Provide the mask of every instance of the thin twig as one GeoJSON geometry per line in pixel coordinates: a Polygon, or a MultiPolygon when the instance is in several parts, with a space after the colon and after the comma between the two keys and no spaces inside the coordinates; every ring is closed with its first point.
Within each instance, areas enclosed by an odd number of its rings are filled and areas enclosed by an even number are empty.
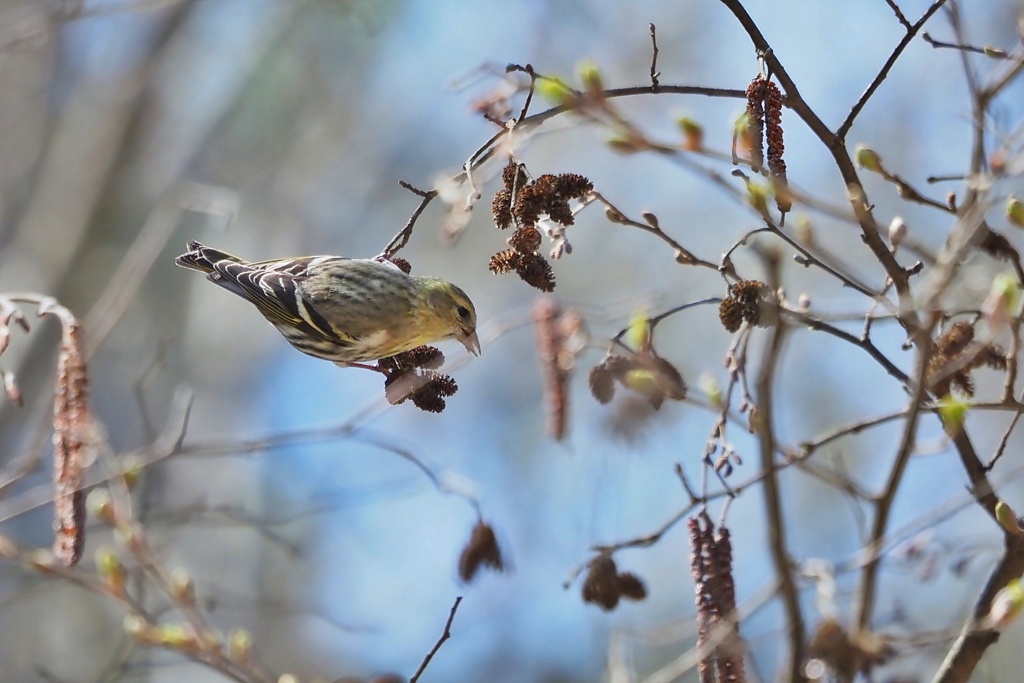
{"type": "Polygon", "coordinates": [[[1011,57],[1004,51],[990,47],[981,47],[957,43],[952,43],[938,40],[933,38],[927,31],[922,34],[923,40],[933,47],[938,48],[953,49],[966,52],[981,54],[994,59],[1008,59],[1011,57]]]}
{"type": "Polygon", "coordinates": [[[908,376],[891,361],[866,337],[858,337],[798,310],[787,308],[781,308],[780,313],[788,317],[792,317],[810,329],[824,332],[860,348],[866,352],[883,367],[888,374],[904,384],[908,383],[908,376]]]}
{"type": "Polygon", "coordinates": [[[400,186],[422,198],[420,203],[408,220],[405,226],[395,236],[382,251],[377,258],[390,260],[399,250],[405,247],[411,237],[415,224],[427,205],[438,195],[438,190],[423,191],[404,181],[400,181],[400,186]]]}
{"type": "Polygon", "coordinates": [[[649,29],[652,45],[652,59],[650,69],[651,89],[653,93],[660,93],[660,86],[659,82],[660,74],[657,70],[657,62],[659,51],[656,35],[656,27],[654,23],[649,23],[649,29]]]}
{"type": "Polygon", "coordinates": [[[589,202],[596,201],[605,206],[610,213],[612,222],[636,228],[654,235],[675,250],[676,260],[684,265],[693,265],[718,270],[718,265],[709,261],[699,258],[662,230],[659,225],[648,222],[637,221],[629,218],[599,192],[594,191],[589,194],[585,201],[589,202]]]}
{"type": "Polygon", "coordinates": [[[451,636],[451,627],[458,608],[462,600],[462,596],[458,596],[455,600],[449,615],[442,634],[431,650],[426,655],[415,674],[410,679],[410,683],[416,683],[432,659],[442,646],[451,636]]]}
{"type": "Polygon", "coordinates": [[[1013,432],[1023,412],[1018,409],[1014,414],[1004,431],[996,448],[993,455],[985,466],[985,471],[988,472],[992,470],[995,465],[1002,456],[1005,451],[1009,438],[1013,432]]]}
{"type": "Polygon", "coordinates": [[[896,4],[894,0],[885,0],[894,13],[897,19],[903,26],[909,30],[911,26],[909,22],[898,6],[896,4]]]}
{"type": "Polygon", "coordinates": [[[948,0],[937,0],[925,12],[918,21],[908,27],[904,36],[894,49],[871,83],[852,108],[846,118],[836,131],[838,137],[844,141],[856,118],[880,85],[887,77],[890,71],[909,44],[929,19],[945,4],[948,0]]]}

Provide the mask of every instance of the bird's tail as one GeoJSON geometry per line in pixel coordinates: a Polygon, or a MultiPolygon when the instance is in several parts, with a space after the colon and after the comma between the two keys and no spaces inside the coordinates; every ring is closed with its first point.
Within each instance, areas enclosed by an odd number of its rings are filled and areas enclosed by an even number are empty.
{"type": "Polygon", "coordinates": [[[188,252],[178,257],[174,260],[178,266],[206,273],[214,272],[214,263],[225,260],[233,262],[243,262],[241,259],[225,252],[206,246],[197,241],[193,240],[187,243],[188,252]]]}

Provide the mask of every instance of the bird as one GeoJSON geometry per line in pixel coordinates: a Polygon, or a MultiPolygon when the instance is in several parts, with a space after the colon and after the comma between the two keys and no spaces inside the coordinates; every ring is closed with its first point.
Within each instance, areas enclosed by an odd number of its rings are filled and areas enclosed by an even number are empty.
{"type": "Polygon", "coordinates": [[[389,261],[323,255],[250,262],[194,240],[187,242],[187,252],[174,260],[178,266],[207,274],[207,279],[254,304],[261,314],[300,352],[344,366],[355,366],[384,371],[367,363],[447,339],[457,339],[471,354],[480,355],[481,349],[476,329],[477,317],[473,303],[463,289],[442,279],[408,275],[389,261]]]}

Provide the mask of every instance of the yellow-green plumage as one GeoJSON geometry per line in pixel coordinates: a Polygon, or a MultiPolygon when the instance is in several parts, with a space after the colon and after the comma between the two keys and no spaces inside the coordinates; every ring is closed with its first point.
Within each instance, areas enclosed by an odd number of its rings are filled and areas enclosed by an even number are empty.
{"type": "Polygon", "coordinates": [[[249,262],[191,240],[187,253],[175,259],[179,266],[207,273],[208,279],[253,303],[293,346],[307,354],[342,364],[366,362],[398,354],[423,345],[454,337],[475,354],[479,354],[475,309],[467,295],[458,287],[444,280],[407,275],[392,264],[368,259],[351,259],[334,256],[317,256],[249,262]]]}

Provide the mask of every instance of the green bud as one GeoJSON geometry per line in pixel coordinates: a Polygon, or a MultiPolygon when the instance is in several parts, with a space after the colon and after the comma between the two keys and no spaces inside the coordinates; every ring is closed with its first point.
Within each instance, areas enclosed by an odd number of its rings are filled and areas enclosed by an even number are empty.
{"type": "Polygon", "coordinates": [[[103,575],[123,571],[123,565],[118,555],[112,549],[107,546],[101,546],[95,552],[95,562],[98,572],[103,575]]]}
{"type": "Polygon", "coordinates": [[[1018,227],[1024,228],[1024,203],[1018,198],[1012,195],[1007,199],[1006,208],[1006,216],[1009,221],[1018,227]]]}
{"type": "Polygon", "coordinates": [[[251,661],[253,644],[252,636],[246,629],[236,628],[231,631],[228,636],[228,655],[231,660],[240,664],[245,664],[251,661]]]}
{"type": "Polygon", "coordinates": [[[626,372],[622,380],[625,386],[636,392],[646,396],[655,396],[663,394],[656,377],[652,371],[641,368],[635,368],[626,372]]]}
{"type": "Polygon", "coordinates": [[[86,505],[89,516],[112,525],[116,522],[115,508],[109,490],[105,488],[96,488],[89,492],[86,501],[86,505]]]}
{"type": "Polygon", "coordinates": [[[801,245],[809,247],[815,245],[815,236],[813,222],[805,215],[801,215],[797,217],[794,232],[794,236],[801,245]]]}
{"type": "Polygon", "coordinates": [[[1024,532],[1016,515],[1012,508],[1003,500],[999,500],[995,507],[995,517],[997,521],[1004,530],[1018,536],[1024,535],[1024,532]]]}
{"type": "Polygon", "coordinates": [[[176,599],[183,603],[194,604],[195,600],[195,587],[194,582],[186,570],[182,568],[177,568],[173,570],[169,579],[169,589],[176,599]]]}
{"type": "Polygon", "coordinates": [[[718,409],[722,407],[723,396],[721,386],[716,377],[711,372],[705,372],[700,377],[698,381],[699,387],[708,399],[713,408],[718,409]]]}
{"type": "Polygon", "coordinates": [[[639,311],[633,314],[631,321],[625,336],[627,342],[632,349],[640,351],[647,351],[650,347],[651,337],[650,320],[645,312],[639,311]]]}
{"type": "Polygon", "coordinates": [[[986,627],[1000,631],[1005,629],[1017,620],[1024,605],[1024,590],[1019,579],[1012,579],[996,595],[993,599],[987,621],[986,627]]]}
{"type": "Polygon", "coordinates": [[[952,436],[958,434],[961,430],[969,410],[969,406],[966,401],[956,398],[951,395],[947,395],[940,400],[939,405],[939,414],[944,426],[946,433],[952,436]]]}
{"type": "Polygon", "coordinates": [[[131,637],[144,643],[153,644],[157,642],[155,631],[146,619],[137,614],[127,614],[123,620],[123,627],[126,634],[131,637]]]}
{"type": "Polygon", "coordinates": [[[557,105],[568,106],[572,106],[575,102],[577,95],[572,89],[561,80],[553,78],[544,78],[537,80],[535,86],[535,93],[544,99],[557,105]]]}
{"type": "Polygon", "coordinates": [[[602,75],[595,62],[589,61],[584,61],[579,68],[579,81],[582,85],[585,92],[592,97],[597,98],[603,97],[604,86],[602,75]]]}
{"type": "Polygon", "coordinates": [[[123,595],[125,590],[126,576],[126,570],[119,556],[109,546],[101,546],[95,552],[95,562],[98,573],[103,580],[108,591],[114,595],[123,595]]]}
{"type": "Polygon", "coordinates": [[[768,215],[768,206],[769,192],[765,186],[751,181],[747,183],[747,188],[748,192],[747,199],[748,203],[757,211],[762,215],[768,215]]]}
{"type": "Polygon", "coordinates": [[[855,158],[857,163],[860,167],[872,172],[880,173],[882,170],[882,164],[879,155],[872,149],[864,145],[858,144],[855,150],[855,158]]]}
{"type": "Polygon", "coordinates": [[[611,148],[617,152],[624,154],[631,154],[639,152],[645,149],[646,145],[643,141],[632,135],[618,135],[609,139],[607,143],[611,148]]]}
{"type": "Polygon", "coordinates": [[[145,465],[142,459],[137,456],[127,456],[122,463],[122,476],[126,485],[129,490],[133,489],[141,478],[143,469],[145,465]]]}
{"type": "Polygon", "coordinates": [[[1008,326],[1014,316],[1020,301],[1021,289],[1015,275],[1010,273],[1000,273],[993,280],[991,288],[982,305],[982,312],[987,325],[994,334],[1008,326]]]}
{"type": "Polygon", "coordinates": [[[755,406],[751,406],[748,411],[748,431],[752,434],[761,434],[764,430],[766,426],[763,416],[755,406]]]}
{"type": "Polygon", "coordinates": [[[1000,293],[1000,297],[1005,303],[1011,312],[1015,310],[1019,301],[1020,293],[1020,284],[1013,273],[1008,272],[1004,272],[997,275],[993,281],[993,288],[1000,293]]]}
{"type": "Polygon", "coordinates": [[[696,151],[702,149],[703,145],[704,131],[701,125],[694,119],[687,117],[681,117],[677,119],[677,124],[682,132],[684,139],[683,149],[690,151],[696,151]]]}
{"type": "Polygon", "coordinates": [[[197,651],[199,645],[198,640],[191,628],[184,624],[176,623],[162,624],[156,628],[156,636],[160,644],[170,647],[190,651],[197,651]]]}

